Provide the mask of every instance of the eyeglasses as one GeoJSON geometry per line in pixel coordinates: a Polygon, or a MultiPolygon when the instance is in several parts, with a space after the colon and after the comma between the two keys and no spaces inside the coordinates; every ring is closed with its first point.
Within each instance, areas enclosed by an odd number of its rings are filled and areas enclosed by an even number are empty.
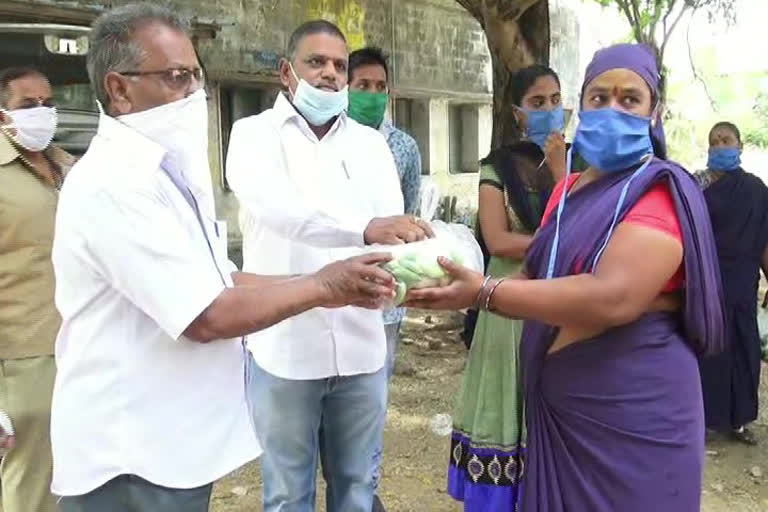
{"type": "Polygon", "coordinates": [[[135,71],[117,72],[125,76],[133,76],[137,77],[157,75],[165,82],[168,87],[174,90],[179,90],[188,89],[193,78],[197,83],[199,88],[205,87],[205,79],[203,71],[201,68],[190,69],[186,68],[173,68],[159,71],[135,71]]]}

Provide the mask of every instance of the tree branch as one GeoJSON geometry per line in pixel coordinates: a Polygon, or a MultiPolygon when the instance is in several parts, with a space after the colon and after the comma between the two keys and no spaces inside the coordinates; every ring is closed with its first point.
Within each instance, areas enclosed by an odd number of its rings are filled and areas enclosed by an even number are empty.
{"type": "Polygon", "coordinates": [[[629,23],[635,36],[635,38],[639,43],[642,39],[641,34],[639,26],[639,21],[634,18],[632,13],[629,8],[629,4],[627,3],[631,0],[616,0],[616,2],[622,12],[623,12],[629,23]]]}
{"type": "MultiPolygon", "coordinates": [[[[677,2],[677,0],[671,0],[668,8],[663,18],[662,22],[662,26],[665,34],[667,33],[668,19],[675,7],[677,2]]],[[[685,7],[685,2],[684,5],[685,7]]]]}
{"type": "Polygon", "coordinates": [[[628,0],[630,5],[631,5],[635,20],[638,27],[639,30],[641,27],[642,18],[640,14],[639,7],[639,0],[628,0]]]}
{"type": "Polygon", "coordinates": [[[636,23],[627,3],[628,0],[615,0],[621,10],[625,15],[634,32],[636,25],[636,23]]]}
{"type": "Polygon", "coordinates": [[[511,19],[515,21],[518,21],[526,11],[535,5],[540,1],[547,1],[545,0],[517,0],[511,3],[507,8],[501,9],[499,14],[502,19],[511,19]]]}
{"type": "Polygon", "coordinates": [[[709,91],[706,81],[700,76],[696,68],[694,61],[690,40],[690,30],[691,22],[689,21],[686,34],[686,38],[689,60],[690,66],[695,79],[700,82],[714,112],[718,114],[718,108],[716,103],[709,91]]]}
{"type": "Polygon", "coordinates": [[[673,32],[681,20],[685,13],[688,9],[688,5],[683,5],[679,13],[667,30],[666,23],[665,21],[663,40],[660,49],[660,57],[663,62],[663,58],[667,44],[673,32]]]}
{"type": "MultiPolygon", "coordinates": [[[[653,40],[655,36],[658,23],[661,17],[662,4],[664,3],[663,0],[655,0],[654,3],[653,15],[652,15],[648,30],[648,36],[649,40],[653,40]]],[[[673,4],[677,0],[672,0],[673,4]]],[[[666,12],[669,13],[669,11],[666,12]]]]}

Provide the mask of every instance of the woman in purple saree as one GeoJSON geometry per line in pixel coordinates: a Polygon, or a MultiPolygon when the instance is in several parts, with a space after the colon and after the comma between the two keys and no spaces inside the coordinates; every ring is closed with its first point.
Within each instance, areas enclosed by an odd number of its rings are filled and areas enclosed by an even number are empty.
{"type": "MultiPolygon", "coordinates": [[[[691,512],[699,510],[704,449],[704,416],[696,355],[720,351],[723,343],[723,318],[719,270],[706,203],[694,179],[678,165],[667,161],[657,102],[659,76],[652,53],[641,45],[618,45],[598,51],[588,68],[582,93],[582,110],[574,146],[591,167],[577,177],[565,178],[556,210],[544,222],[526,256],[526,279],[488,280],[446,261],[440,262],[456,279],[449,287],[411,292],[412,306],[445,309],[464,308],[472,302],[506,316],[526,318],[521,355],[525,389],[528,443],[523,480],[521,511],[528,512],[691,512]],[[652,195],[660,195],[667,201],[675,230],[656,228],[663,216],[647,208],[652,195]]],[[[475,471],[494,472],[490,466],[475,471]]]]}

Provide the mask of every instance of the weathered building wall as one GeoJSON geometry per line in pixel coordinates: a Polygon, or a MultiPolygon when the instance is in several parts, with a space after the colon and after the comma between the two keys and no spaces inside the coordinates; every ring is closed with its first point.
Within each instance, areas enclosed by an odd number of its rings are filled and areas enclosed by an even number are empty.
{"type": "MultiPolygon", "coordinates": [[[[368,45],[378,45],[392,56],[393,87],[396,92],[422,93],[429,96],[440,93],[456,97],[472,97],[477,100],[485,100],[491,91],[488,69],[489,58],[483,32],[477,22],[452,0],[170,0],[170,4],[187,16],[218,23],[222,27],[216,38],[201,44],[201,52],[212,76],[250,81],[274,80],[279,59],[283,54],[291,32],[301,22],[311,19],[322,18],[336,23],[346,35],[352,50],[368,45]]],[[[128,3],[130,0],[116,0],[113,5],[128,3]]],[[[86,0],[78,3],[92,5],[97,2],[86,0]]]]}
{"type": "MultiPolygon", "coordinates": [[[[212,170],[216,185],[218,211],[230,222],[232,234],[237,237],[237,203],[226,188],[222,170],[229,127],[239,116],[269,107],[278,87],[276,70],[292,30],[304,20],[322,18],[335,22],[346,35],[351,49],[369,45],[381,46],[390,56],[392,94],[396,100],[390,113],[397,125],[402,126],[416,138],[422,154],[424,169],[443,195],[458,195],[459,209],[472,210],[477,203],[477,172],[477,161],[490,150],[491,118],[491,76],[490,59],[484,34],[479,24],[452,0],[169,0],[170,4],[183,15],[205,23],[214,23],[220,26],[215,38],[200,41],[199,48],[209,76],[211,100],[210,125],[212,170]]],[[[579,82],[587,57],[582,49],[579,15],[583,0],[550,0],[551,26],[551,64],[561,77],[566,109],[577,107],[579,82]]],[[[66,2],[67,7],[94,7],[124,4],[131,0],[80,0],[66,2]]],[[[28,0],[41,5],[65,5],[51,0],[28,0]]],[[[258,166],[258,154],[253,160],[258,166]]]]}
{"type": "MultiPolygon", "coordinates": [[[[223,103],[222,89],[231,86],[270,88],[277,84],[277,68],[291,33],[301,22],[311,19],[322,18],[336,23],[346,35],[351,50],[368,45],[380,46],[390,57],[392,94],[394,98],[411,99],[414,122],[407,126],[419,143],[425,170],[439,186],[442,193],[459,196],[459,207],[467,210],[477,207],[477,174],[457,174],[461,169],[451,169],[451,147],[461,146],[461,162],[475,162],[488,152],[491,126],[488,105],[491,99],[490,57],[482,27],[452,0],[172,0],[170,4],[185,16],[218,24],[221,28],[214,39],[201,41],[198,46],[212,84],[211,139],[219,143],[211,145],[211,161],[217,193],[218,213],[234,228],[230,230],[237,238],[237,202],[224,185],[223,164],[228,120],[222,115],[223,103]],[[462,117],[463,121],[478,124],[466,130],[474,143],[451,139],[448,118],[451,105],[468,105],[476,110],[462,117]]],[[[392,115],[397,125],[404,125],[392,109],[392,115]]],[[[112,5],[127,4],[130,0],[116,0],[112,5]]],[[[92,0],[86,0],[80,3],[93,4],[92,0]]]]}

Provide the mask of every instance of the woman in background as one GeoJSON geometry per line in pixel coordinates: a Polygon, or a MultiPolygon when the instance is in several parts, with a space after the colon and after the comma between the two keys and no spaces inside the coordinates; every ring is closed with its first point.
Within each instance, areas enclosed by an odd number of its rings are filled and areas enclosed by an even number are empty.
{"type": "MultiPolygon", "coordinates": [[[[523,400],[519,374],[519,343],[523,322],[480,311],[455,411],[447,489],[453,498],[463,502],[465,511],[488,512],[514,510],[517,502],[525,440],[522,412],[523,400]],[[475,473],[476,461],[492,469],[481,474],[475,473]]],[[[544,66],[531,66],[518,71],[513,79],[516,122],[526,136],[522,141],[493,151],[481,162],[479,194],[478,231],[480,240],[490,255],[486,274],[494,278],[519,274],[524,256],[539,224],[554,183],[553,171],[563,175],[565,168],[564,115],[562,110],[559,78],[553,70],[544,66]]]]}
{"type": "Polygon", "coordinates": [[[709,136],[709,156],[707,169],[695,175],[703,188],[712,223],[722,276],[726,312],[727,334],[727,348],[723,353],[701,360],[700,365],[707,428],[729,434],[736,440],[749,445],[757,444],[754,434],[744,427],[757,418],[761,352],[756,310],[756,304],[761,268],[768,271],[768,188],[760,179],[741,168],[742,144],[738,128],[733,123],[721,122],[714,125],[709,136]]]}

